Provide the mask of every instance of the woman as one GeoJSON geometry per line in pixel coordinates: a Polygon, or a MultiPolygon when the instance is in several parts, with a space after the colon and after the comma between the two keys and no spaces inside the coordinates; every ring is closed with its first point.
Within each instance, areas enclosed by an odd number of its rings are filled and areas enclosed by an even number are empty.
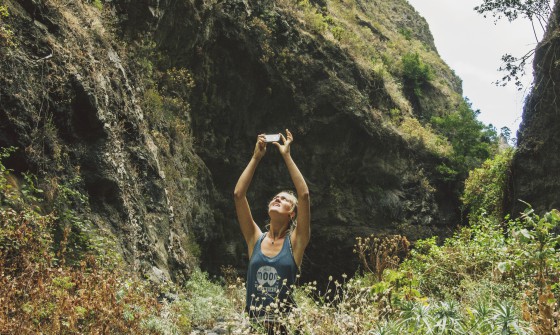
{"type": "Polygon", "coordinates": [[[296,190],[298,198],[289,192],[280,192],[268,203],[268,212],[270,219],[269,230],[264,234],[253,219],[246,194],[257,166],[265,154],[267,145],[264,134],[259,134],[252,158],[237,182],[234,193],[236,211],[241,230],[248,247],[249,265],[246,284],[247,292],[246,309],[250,316],[265,325],[269,332],[274,332],[275,322],[274,316],[289,310],[292,303],[290,293],[291,287],[294,283],[310,238],[310,201],[308,187],[301,173],[291,157],[290,152],[290,147],[293,141],[293,135],[286,128],[286,137],[280,133],[282,143],[272,142],[278,149],[283,158],[296,190]],[[297,225],[295,223],[297,213],[297,225]]]}

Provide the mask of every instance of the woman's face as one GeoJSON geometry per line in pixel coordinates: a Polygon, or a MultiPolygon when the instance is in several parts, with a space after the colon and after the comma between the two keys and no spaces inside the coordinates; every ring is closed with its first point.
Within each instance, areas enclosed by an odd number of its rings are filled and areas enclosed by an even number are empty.
{"type": "Polygon", "coordinates": [[[287,215],[291,217],[294,207],[294,205],[296,200],[294,196],[286,192],[281,192],[274,197],[269,204],[268,208],[269,214],[275,213],[287,215]]]}

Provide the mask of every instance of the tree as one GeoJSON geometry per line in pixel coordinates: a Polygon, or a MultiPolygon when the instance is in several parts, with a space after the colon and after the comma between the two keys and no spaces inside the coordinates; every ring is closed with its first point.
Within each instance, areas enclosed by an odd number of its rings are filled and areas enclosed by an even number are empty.
{"type": "Polygon", "coordinates": [[[441,116],[435,116],[431,118],[430,122],[438,132],[446,136],[449,140],[453,147],[453,152],[451,166],[443,167],[439,168],[440,172],[443,172],[453,179],[460,180],[464,180],[467,176],[469,171],[479,166],[496,152],[497,146],[497,133],[495,128],[491,125],[486,125],[476,119],[480,112],[472,109],[472,105],[466,97],[457,107],[455,111],[441,116]]]}
{"type": "MultiPolygon", "coordinates": [[[[528,19],[531,23],[536,42],[540,42],[537,32],[537,26],[543,31],[545,30],[552,10],[551,0],[483,0],[482,4],[474,8],[478,13],[483,14],[485,18],[490,14],[495,18],[495,22],[505,17],[508,21],[512,22],[520,17],[528,19]]],[[[525,74],[525,65],[532,59],[535,49],[533,48],[521,57],[517,57],[510,54],[506,54],[502,56],[503,65],[498,70],[506,73],[501,79],[495,82],[497,86],[504,86],[513,80],[518,89],[522,90],[522,84],[520,80],[525,74]]]]}
{"type": "Polygon", "coordinates": [[[413,54],[412,52],[406,54],[401,58],[403,73],[402,73],[405,86],[410,91],[418,98],[422,95],[422,88],[428,83],[432,80],[433,76],[431,68],[421,60],[419,54],[415,52],[413,54]]]}

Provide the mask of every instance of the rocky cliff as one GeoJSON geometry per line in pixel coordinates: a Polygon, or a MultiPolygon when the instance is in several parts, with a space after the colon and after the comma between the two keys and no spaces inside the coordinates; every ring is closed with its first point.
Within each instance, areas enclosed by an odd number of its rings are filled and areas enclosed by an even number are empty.
{"type": "Polygon", "coordinates": [[[512,172],[512,194],[510,202],[512,213],[517,214],[523,211],[527,206],[518,200],[521,200],[528,203],[540,213],[560,207],[560,162],[557,158],[557,154],[560,150],[560,102],[558,98],[560,91],[557,83],[560,79],[559,55],[560,51],[560,28],[558,24],[560,17],[560,6],[557,0],[545,35],[536,48],[533,67],[534,71],[534,79],[532,91],[526,101],[523,113],[523,119],[518,134],[518,148],[514,157],[512,172]]]}
{"type": "MultiPolygon", "coordinates": [[[[161,135],[148,121],[142,109],[139,76],[135,77],[125,50],[126,46],[111,33],[110,16],[103,18],[98,9],[83,2],[35,1],[8,2],[10,28],[16,33],[9,47],[2,47],[0,102],[0,146],[19,148],[5,164],[16,172],[31,171],[43,180],[39,186],[54,198],[62,188],[73,187],[89,197],[89,205],[78,209],[106,234],[115,236],[120,250],[135,270],[157,277],[180,278],[189,274],[196,261],[190,246],[195,245],[192,235],[193,227],[211,222],[211,193],[213,188],[204,164],[188,145],[188,133],[171,132],[161,135]],[[173,148],[165,147],[166,142],[173,142],[173,148]]],[[[45,211],[53,210],[47,205],[45,211]]]]}
{"type": "MultiPolygon", "coordinates": [[[[451,140],[429,126],[430,117],[453,114],[462,103],[460,79],[439,59],[426,23],[405,0],[381,1],[260,1],[152,0],[140,1],[115,0],[111,2],[6,0],[9,16],[1,22],[15,32],[2,48],[0,70],[0,147],[19,147],[6,164],[16,172],[31,171],[42,178],[44,187],[54,189],[78,177],[77,187],[89,196],[89,205],[82,210],[97,227],[115,237],[124,256],[139,272],[181,280],[199,260],[205,269],[217,273],[221,265],[233,265],[242,269],[246,261],[246,248],[238,230],[232,199],[233,186],[250,157],[257,133],[292,130],[296,139],[291,153],[309,183],[312,200],[312,240],[304,261],[304,275],[323,279],[329,274],[352,273],[357,269],[352,252],[355,237],[375,233],[401,233],[412,239],[447,233],[459,220],[457,193],[460,182],[440,172],[450,164],[451,140]],[[401,61],[406,54],[421,69],[420,76],[408,75],[401,61]]],[[[292,188],[290,179],[273,147],[257,171],[249,196],[255,218],[264,225],[268,200],[279,190],[292,188]]]]}

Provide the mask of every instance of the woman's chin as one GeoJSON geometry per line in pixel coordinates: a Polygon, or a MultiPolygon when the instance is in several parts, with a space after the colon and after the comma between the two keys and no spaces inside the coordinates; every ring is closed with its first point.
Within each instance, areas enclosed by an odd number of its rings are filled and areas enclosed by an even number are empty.
{"type": "Polygon", "coordinates": [[[279,208],[270,208],[268,212],[270,218],[279,218],[285,215],[286,214],[281,213],[278,209],[279,208]]]}

